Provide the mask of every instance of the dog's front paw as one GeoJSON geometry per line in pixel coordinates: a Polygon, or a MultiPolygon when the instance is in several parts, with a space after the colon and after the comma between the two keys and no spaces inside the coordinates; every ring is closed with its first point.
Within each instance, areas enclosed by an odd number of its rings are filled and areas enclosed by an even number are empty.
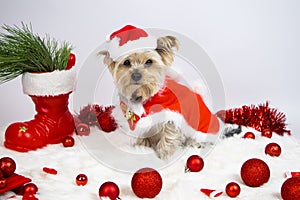
{"type": "Polygon", "coordinates": [[[152,147],[151,146],[151,144],[149,138],[138,138],[135,145],[140,146],[152,147]]]}

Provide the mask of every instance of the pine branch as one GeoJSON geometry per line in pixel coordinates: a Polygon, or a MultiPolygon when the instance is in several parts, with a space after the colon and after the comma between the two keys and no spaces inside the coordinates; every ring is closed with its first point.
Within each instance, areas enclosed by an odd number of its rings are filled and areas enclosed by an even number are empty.
{"type": "Polygon", "coordinates": [[[33,33],[31,25],[29,26],[22,23],[21,27],[5,25],[1,27],[8,33],[0,33],[0,83],[8,81],[26,72],[51,72],[55,70],[63,70],[66,68],[68,60],[72,48],[66,41],[59,45],[58,40],[52,39],[48,36],[42,38],[38,35],[33,33]]]}

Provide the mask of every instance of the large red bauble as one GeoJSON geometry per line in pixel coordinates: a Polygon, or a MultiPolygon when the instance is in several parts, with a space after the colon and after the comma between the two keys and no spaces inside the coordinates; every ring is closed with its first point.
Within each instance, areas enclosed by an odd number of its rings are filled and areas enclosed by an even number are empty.
{"type": "Polygon", "coordinates": [[[230,197],[235,197],[239,195],[241,190],[239,185],[238,184],[234,182],[231,182],[227,184],[226,187],[226,194],[230,197]]]}
{"type": "Polygon", "coordinates": [[[271,138],[272,136],[272,131],[269,129],[264,129],[263,131],[262,129],[261,135],[264,137],[271,138]]]}
{"type": "Polygon", "coordinates": [[[71,53],[70,54],[68,60],[68,61],[67,65],[66,70],[70,69],[74,66],[76,61],[76,57],[75,54],[71,53]]]}
{"type": "Polygon", "coordinates": [[[275,156],[278,157],[281,153],[281,147],[276,143],[269,143],[265,148],[265,153],[271,156],[275,156]]]}
{"type": "Polygon", "coordinates": [[[99,189],[99,194],[100,198],[103,197],[107,197],[111,199],[112,200],[116,200],[119,196],[120,191],[118,186],[113,182],[106,182],[102,184],[99,189]]]}
{"type": "Polygon", "coordinates": [[[292,177],[288,179],[283,183],[283,184],[281,188],[281,196],[283,200],[299,200],[300,198],[300,177],[292,177]]]}
{"type": "Polygon", "coordinates": [[[16,169],[16,164],[14,160],[12,158],[8,157],[4,157],[0,159],[0,169],[2,172],[4,177],[6,177],[6,178],[14,174],[14,173],[16,169]]]}
{"type": "Polygon", "coordinates": [[[23,188],[23,193],[26,194],[26,193],[31,194],[36,194],[38,190],[38,187],[33,183],[30,183],[26,184],[23,188]]]}
{"type": "Polygon", "coordinates": [[[202,158],[200,156],[196,155],[193,155],[189,157],[186,164],[186,171],[194,172],[198,172],[202,170],[204,166],[204,162],[202,158]]]}
{"type": "Polygon", "coordinates": [[[243,137],[244,138],[255,139],[255,137],[254,133],[250,132],[246,132],[243,137]]]}
{"type": "Polygon", "coordinates": [[[137,197],[142,198],[153,198],[159,194],[162,188],[162,180],[161,176],[157,170],[150,168],[142,168],[134,173],[134,174],[131,181],[131,186],[133,191],[137,197]]]}
{"type": "Polygon", "coordinates": [[[62,141],[64,147],[73,147],[75,143],[75,141],[73,137],[71,136],[67,136],[63,139],[63,143],[62,141]]]}
{"type": "Polygon", "coordinates": [[[291,177],[284,182],[281,187],[281,196],[283,200],[293,200],[300,199],[300,177],[291,177]]]}
{"type": "Polygon", "coordinates": [[[84,174],[79,174],[76,178],[76,183],[78,186],[82,186],[86,185],[88,181],[88,177],[84,174]]]}
{"type": "Polygon", "coordinates": [[[245,184],[251,187],[258,187],[267,182],[269,182],[268,181],[270,177],[270,170],[267,164],[262,160],[255,158],[253,158],[248,160],[242,165],[240,175],[241,173],[241,177],[245,184]]]}

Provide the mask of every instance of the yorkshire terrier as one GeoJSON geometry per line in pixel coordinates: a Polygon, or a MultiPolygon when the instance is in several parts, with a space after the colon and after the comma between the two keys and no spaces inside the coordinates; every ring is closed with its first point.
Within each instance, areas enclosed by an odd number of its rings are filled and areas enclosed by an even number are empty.
{"type": "Polygon", "coordinates": [[[210,112],[201,99],[200,95],[196,95],[190,90],[184,86],[177,83],[168,76],[168,72],[174,60],[174,50],[179,48],[179,43],[176,37],[170,36],[166,36],[157,38],[157,46],[153,49],[145,49],[130,53],[116,60],[110,57],[110,51],[102,51],[97,54],[104,56],[104,63],[108,68],[113,78],[120,97],[120,105],[113,112],[113,116],[119,124],[123,128],[129,124],[130,130],[125,132],[130,132],[137,137],[135,145],[142,145],[153,148],[157,155],[161,159],[166,159],[173,155],[176,150],[180,147],[194,145],[196,143],[191,132],[217,132],[219,128],[218,120],[210,112]],[[176,97],[177,106],[172,105],[172,97],[168,97],[169,93],[176,97]],[[187,93],[177,92],[182,88],[189,91],[187,93]],[[184,107],[190,107],[190,111],[184,111],[184,107]],[[180,101],[189,95],[188,100],[180,101]],[[179,106],[181,111],[177,111],[175,107],[179,106]],[[200,121],[200,115],[209,115],[206,117],[202,116],[200,121]],[[179,112],[187,112],[183,115],[179,112]],[[195,102],[196,107],[191,105],[195,102]],[[198,106],[200,100],[202,105],[198,106]],[[163,91],[167,88],[168,92],[163,91]],[[117,112],[118,109],[123,112],[117,112]],[[183,105],[188,103],[188,106],[183,105]]]}

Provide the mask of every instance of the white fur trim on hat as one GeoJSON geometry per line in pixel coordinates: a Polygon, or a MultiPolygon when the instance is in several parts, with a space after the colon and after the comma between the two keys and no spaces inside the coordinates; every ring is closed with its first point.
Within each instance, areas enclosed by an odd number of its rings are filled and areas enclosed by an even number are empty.
{"type": "Polygon", "coordinates": [[[23,92],[26,94],[30,95],[43,96],[56,96],[62,94],[66,94],[74,90],[75,89],[76,81],[76,71],[73,66],[73,68],[72,68],[68,70],[56,70],[52,72],[38,73],[24,73],[22,77],[23,92]]]}
{"type": "Polygon", "coordinates": [[[108,51],[113,61],[117,61],[118,59],[123,57],[124,55],[132,53],[143,49],[155,49],[157,46],[157,40],[155,37],[151,36],[146,36],[148,37],[141,37],[138,39],[133,41],[129,41],[125,44],[121,46],[119,46],[119,44],[120,38],[116,37],[115,37],[107,43],[109,44],[108,51]]]}

